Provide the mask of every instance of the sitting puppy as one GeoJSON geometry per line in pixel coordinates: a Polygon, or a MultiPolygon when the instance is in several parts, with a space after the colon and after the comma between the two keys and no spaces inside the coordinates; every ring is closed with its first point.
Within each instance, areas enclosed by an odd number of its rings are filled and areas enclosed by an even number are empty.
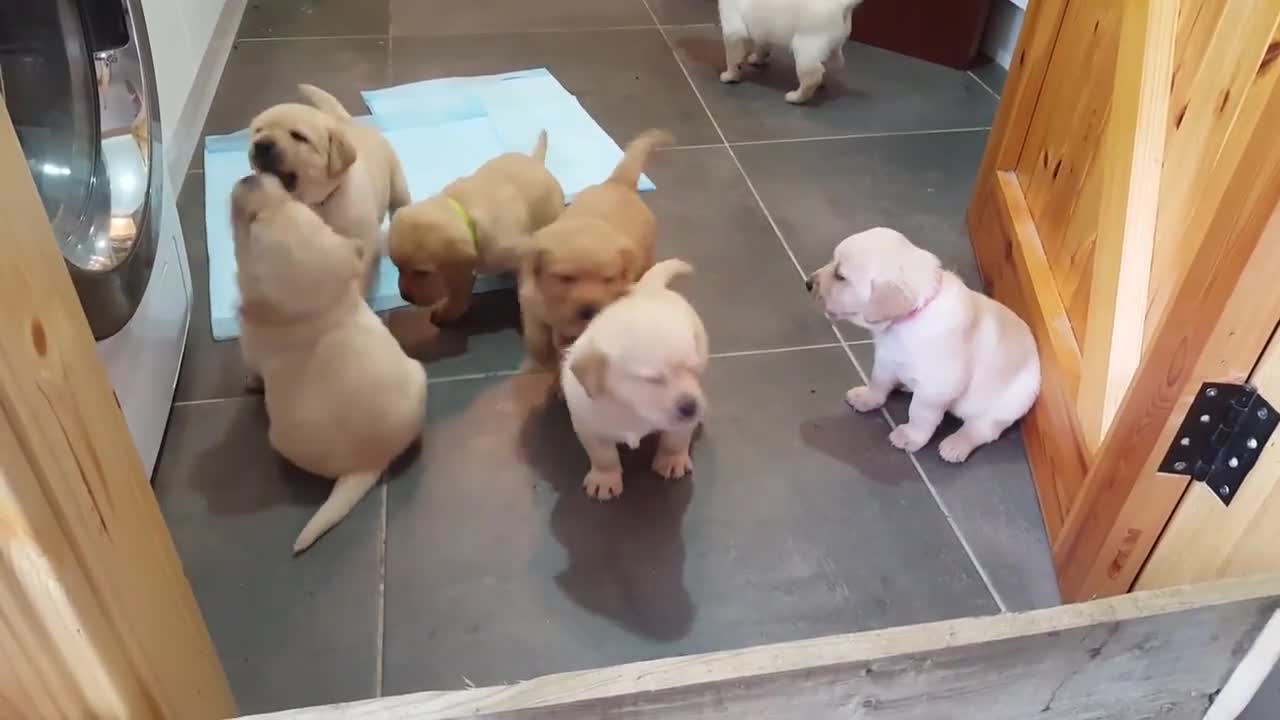
{"type": "Polygon", "coordinates": [[[1040,366],[1035,342],[1028,325],[1004,305],[966,287],[960,278],[942,269],[939,259],[892,229],[876,228],[847,237],[835,250],[833,260],[806,280],[807,289],[816,294],[830,319],[850,321],[871,331],[875,346],[875,357],[869,385],[852,388],[847,394],[847,402],[861,413],[881,408],[890,392],[900,384],[912,391],[908,422],[895,428],[888,439],[897,447],[912,453],[928,443],[947,410],[964,422],[960,429],[940,442],[939,453],[948,462],[963,462],[975,448],[993,441],[1032,407],[1040,389],[1040,366]]]}
{"type": "Polygon", "coordinates": [[[371,285],[381,253],[381,226],[388,212],[393,213],[410,202],[407,182],[401,165],[391,146],[378,130],[356,122],[332,95],[310,85],[300,85],[299,90],[313,105],[290,103],[273,106],[255,117],[250,125],[251,139],[250,162],[255,171],[275,175],[295,198],[311,206],[340,236],[353,239],[360,245],[366,271],[365,290],[371,285]]]}
{"type": "Polygon", "coordinates": [[[305,526],[293,547],[299,553],[342,519],[376,482],[388,464],[421,436],[428,382],[422,365],[408,358],[358,292],[363,264],[350,240],[337,235],[312,209],[291,197],[278,179],[270,175],[252,175],[237,182],[232,194],[232,219],[241,299],[242,352],[247,366],[263,376],[271,446],[285,458],[308,472],[337,479],[330,496],[305,526]]]}
{"type": "Polygon", "coordinates": [[[784,95],[788,102],[797,104],[807,102],[822,82],[827,62],[834,68],[844,67],[843,46],[850,36],[852,12],[863,0],[718,0],[726,58],[726,70],[719,76],[722,83],[735,83],[741,80],[742,65],[745,61],[756,66],[766,64],[771,46],[785,46],[791,48],[800,86],[784,95]]]}
{"type": "Polygon", "coordinates": [[[393,216],[388,238],[389,255],[400,271],[399,284],[402,297],[408,302],[431,309],[434,323],[454,322],[466,312],[472,296],[475,275],[518,270],[521,257],[531,245],[533,232],[554,221],[564,210],[564,194],[556,178],[546,169],[547,133],[543,131],[532,154],[506,153],[486,162],[477,171],[446,186],[440,194],[402,209],[393,216]]]}
{"type": "Polygon", "coordinates": [[[535,233],[533,245],[521,265],[518,285],[524,337],[530,357],[542,367],[557,368],[561,353],[596,314],[619,297],[653,264],[656,240],[656,219],[637,191],[637,183],[652,149],[673,142],[667,131],[648,130],[631,142],[611,176],[605,182],[584,189],[557,220],[535,233]]]}
{"type": "Polygon", "coordinates": [[[667,479],[678,479],[693,470],[689,453],[692,436],[707,408],[699,380],[708,362],[707,335],[698,314],[682,296],[666,287],[673,277],[693,271],[684,260],[664,260],[650,268],[626,296],[601,311],[567,351],[560,382],[576,434],[591,459],[591,469],[582,483],[588,496],[605,501],[619,496],[624,489],[617,443],[636,448],[643,437],[655,432],[661,433],[652,470],[667,479]]]}

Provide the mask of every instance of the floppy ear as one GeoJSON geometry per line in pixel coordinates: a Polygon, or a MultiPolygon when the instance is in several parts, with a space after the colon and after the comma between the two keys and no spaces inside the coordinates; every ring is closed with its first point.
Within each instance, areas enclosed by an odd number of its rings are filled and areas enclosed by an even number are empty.
{"type": "Polygon", "coordinates": [[[901,283],[893,281],[880,281],[872,280],[870,296],[863,315],[867,322],[876,323],[894,320],[909,314],[914,308],[916,300],[901,283]]]}
{"type": "Polygon", "coordinates": [[[336,178],[342,174],[355,162],[357,155],[356,149],[345,132],[339,128],[333,128],[329,134],[329,142],[327,171],[330,178],[336,178]]]}
{"type": "Polygon", "coordinates": [[[593,350],[578,357],[570,366],[570,370],[582,385],[590,398],[596,398],[605,394],[606,390],[605,378],[608,367],[608,358],[601,352],[593,350]]]}

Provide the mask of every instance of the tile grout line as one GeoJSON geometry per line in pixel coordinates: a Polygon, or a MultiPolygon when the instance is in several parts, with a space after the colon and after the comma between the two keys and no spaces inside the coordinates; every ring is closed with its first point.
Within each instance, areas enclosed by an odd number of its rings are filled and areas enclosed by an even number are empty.
{"type": "MultiPolygon", "coordinates": [[[[802,278],[807,275],[762,199],[697,87],[666,32],[659,26],[662,35],[689,84],[738,169],[785,250],[802,278]]],[[[979,574],[1001,612],[1008,612],[1007,606],[961,531],[941,497],[914,455],[908,454],[911,462],[924,483],[979,574]]],[[[837,327],[832,322],[831,327],[858,374],[867,382],[866,376],[837,327]]],[[[882,414],[891,428],[895,425],[885,408],[881,408],[882,414]]],[[[643,0],[647,9],[654,14],[647,0],[643,0]]]]}
{"type": "Polygon", "coordinates": [[[731,147],[751,146],[836,140],[859,139],[873,139],[877,138],[969,133],[990,131],[992,126],[967,127],[900,131],[891,131],[822,136],[760,140],[740,141],[726,144],[731,147]]]}
{"type": "Polygon", "coordinates": [[[999,94],[971,70],[967,70],[966,73],[971,77],[998,101],[1000,98],[999,94]]]}
{"type": "MultiPolygon", "coordinates": [[[[657,22],[653,24],[602,26],[594,26],[570,28],[546,28],[498,30],[416,35],[399,35],[399,37],[418,40],[437,40],[443,38],[494,36],[501,35],[556,34],[583,32],[600,32],[652,30],[667,27],[680,29],[685,28],[714,27],[716,23],[678,23],[662,25],[657,22]]],[[[234,38],[234,42],[306,41],[387,39],[398,36],[389,32],[388,34],[323,35],[273,36],[234,38]]]]}
{"type": "MultiPolygon", "coordinates": [[[[994,582],[964,535],[949,508],[919,462],[914,453],[905,453],[936,503],[985,585],[1001,613],[1010,613],[1009,607],[997,589],[994,582]]],[[[852,351],[846,344],[845,352],[864,384],[869,383],[869,378],[852,351]]],[[[892,431],[897,425],[886,406],[881,406],[880,412],[892,431]]],[[[842,337],[838,327],[832,326],[838,336],[842,337]]]]}

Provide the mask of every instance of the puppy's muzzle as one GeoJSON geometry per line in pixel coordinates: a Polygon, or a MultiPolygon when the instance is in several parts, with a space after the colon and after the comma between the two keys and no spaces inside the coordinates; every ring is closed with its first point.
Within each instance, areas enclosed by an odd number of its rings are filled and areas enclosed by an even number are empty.
{"type": "Polygon", "coordinates": [[[700,405],[697,398],[692,395],[685,394],[679,397],[676,402],[675,409],[677,417],[684,421],[689,421],[695,419],[698,415],[700,411],[700,405]]]}
{"type": "Polygon", "coordinates": [[[814,275],[810,275],[805,279],[804,284],[807,292],[812,293],[816,285],[814,275]]]}
{"type": "Polygon", "coordinates": [[[583,322],[588,322],[598,314],[599,310],[597,307],[589,305],[583,305],[578,310],[578,318],[583,322]]]}
{"type": "Polygon", "coordinates": [[[279,161],[278,148],[275,142],[269,139],[261,139],[253,143],[251,151],[251,159],[255,167],[263,171],[274,171],[279,161]]]}

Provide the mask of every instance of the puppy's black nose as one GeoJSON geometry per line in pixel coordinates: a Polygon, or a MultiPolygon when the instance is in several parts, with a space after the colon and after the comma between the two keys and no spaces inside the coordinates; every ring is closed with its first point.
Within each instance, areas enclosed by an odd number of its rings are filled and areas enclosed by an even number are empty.
{"type": "Polygon", "coordinates": [[[677,400],[676,407],[676,412],[682,419],[689,420],[694,418],[698,415],[699,405],[697,399],[690,395],[684,395],[677,400]]]}
{"type": "Polygon", "coordinates": [[[590,321],[598,312],[598,308],[591,306],[583,306],[579,308],[578,313],[579,318],[583,321],[590,321]]]}
{"type": "Polygon", "coordinates": [[[808,277],[805,281],[805,287],[807,292],[812,292],[814,288],[814,281],[812,277],[808,277]]]}
{"type": "Polygon", "coordinates": [[[262,162],[271,158],[276,148],[276,144],[271,139],[263,139],[254,142],[252,148],[252,154],[255,161],[262,162]]]}

